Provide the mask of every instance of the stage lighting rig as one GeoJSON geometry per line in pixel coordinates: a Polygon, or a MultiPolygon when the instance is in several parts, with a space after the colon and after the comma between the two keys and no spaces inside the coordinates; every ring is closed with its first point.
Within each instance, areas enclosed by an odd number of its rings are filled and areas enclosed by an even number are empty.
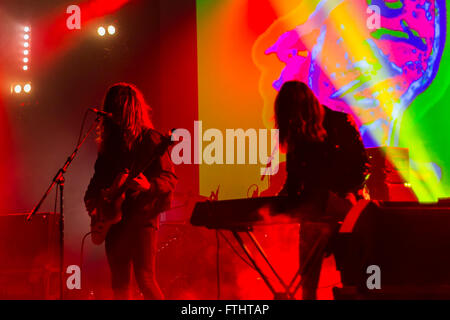
{"type": "Polygon", "coordinates": [[[29,99],[25,97],[31,97],[33,92],[32,87],[32,83],[30,71],[30,66],[32,58],[31,54],[32,38],[31,30],[31,26],[27,25],[23,25],[18,31],[17,38],[18,56],[16,57],[18,65],[19,72],[12,77],[10,84],[10,91],[11,95],[17,97],[23,104],[29,99]]]}

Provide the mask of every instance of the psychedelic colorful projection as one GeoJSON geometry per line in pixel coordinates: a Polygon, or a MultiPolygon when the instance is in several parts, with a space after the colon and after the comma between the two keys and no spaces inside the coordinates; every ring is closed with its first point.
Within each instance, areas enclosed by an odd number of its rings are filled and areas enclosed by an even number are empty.
{"type": "MultiPolygon", "coordinates": [[[[275,43],[263,51],[266,55],[273,54],[286,65],[278,79],[273,82],[273,87],[278,90],[285,81],[296,79],[306,82],[325,103],[335,108],[346,109],[350,106],[362,123],[361,130],[366,146],[382,144],[397,145],[401,118],[405,110],[416,96],[425,90],[433,79],[438,68],[445,42],[440,35],[444,29],[441,25],[440,7],[438,3],[425,2],[422,7],[415,1],[402,1],[386,3],[380,0],[367,2],[380,7],[382,27],[372,31],[365,26],[372,18],[365,13],[368,7],[364,0],[359,1],[329,0],[319,2],[305,22],[279,36],[275,43]],[[359,19],[340,19],[351,13],[363,19],[357,23],[359,19]],[[372,141],[371,134],[375,136],[376,142],[372,141]]],[[[311,2],[301,7],[301,19],[311,6],[311,2]]],[[[273,37],[272,28],[261,37],[273,37]]]]}
{"type": "MultiPolygon", "coordinates": [[[[362,135],[366,147],[382,145],[399,146],[401,126],[404,114],[416,97],[427,89],[435,78],[440,65],[446,39],[446,10],[445,1],[426,1],[403,0],[399,1],[367,0],[352,1],[338,0],[324,0],[320,1],[304,1],[293,11],[273,23],[255,44],[254,53],[256,62],[263,72],[261,84],[264,93],[270,84],[277,91],[285,81],[296,79],[304,81],[310,86],[323,103],[333,108],[355,114],[359,122],[362,135]],[[377,18],[369,6],[376,6],[380,13],[380,28],[372,28],[373,20],[377,18]],[[274,56],[283,64],[282,69],[267,57],[274,56]]],[[[265,104],[268,114],[273,107],[273,90],[265,104]]],[[[427,195],[419,191],[419,196],[423,199],[438,196],[433,192],[427,195]]],[[[433,169],[433,163],[428,163],[428,167],[433,169]]],[[[440,169],[435,165],[437,175],[440,169]]],[[[436,180],[428,174],[429,179],[436,180]]]]}
{"type": "MultiPolygon", "coordinates": [[[[273,127],[273,103],[277,92],[284,82],[295,79],[308,83],[322,103],[334,109],[352,113],[358,121],[366,148],[380,145],[409,147],[411,158],[411,174],[409,179],[420,200],[434,200],[438,197],[446,196],[450,178],[447,172],[450,168],[447,151],[449,145],[447,132],[432,133],[428,130],[442,130],[424,125],[434,121],[426,116],[442,109],[442,115],[448,114],[442,104],[448,96],[447,90],[449,83],[445,46],[447,37],[447,8],[444,0],[402,0],[394,1],[372,0],[334,0],[284,1],[266,0],[261,2],[271,7],[274,14],[271,22],[263,21],[250,51],[242,54],[251,54],[253,63],[259,71],[258,90],[263,100],[260,110],[254,110],[254,115],[262,118],[265,126],[273,127]],[[373,28],[373,23],[378,18],[371,9],[375,5],[379,10],[379,28],[373,28]]],[[[231,0],[219,1],[220,5],[207,5],[205,1],[198,0],[199,26],[205,25],[199,19],[205,16],[206,6],[210,13],[217,14],[217,10],[230,10],[236,2],[231,0]]],[[[199,36],[199,71],[202,70],[202,33],[198,26],[199,36]]],[[[241,77],[241,70],[234,69],[236,82],[241,77]]],[[[236,33],[236,43],[244,36],[236,33]]],[[[238,17],[241,7],[234,5],[238,17]]],[[[203,73],[199,72],[199,84],[203,73]]],[[[240,84],[250,89],[249,84],[240,84]]],[[[241,30],[244,35],[249,31],[241,30]]],[[[200,98],[200,116],[202,106],[200,98]]]]}

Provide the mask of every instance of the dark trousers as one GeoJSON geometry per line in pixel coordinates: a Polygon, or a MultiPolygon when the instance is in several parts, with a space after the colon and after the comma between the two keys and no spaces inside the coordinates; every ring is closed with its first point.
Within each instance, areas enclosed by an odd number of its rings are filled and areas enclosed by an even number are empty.
{"type": "MultiPolygon", "coordinates": [[[[317,291],[322,265],[323,256],[329,248],[330,241],[337,230],[338,225],[333,223],[303,222],[300,227],[299,255],[300,261],[300,268],[307,271],[303,274],[302,287],[302,299],[307,300],[315,300],[317,297],[317,291]]],[[[331,217],[336,221],[342,221],[347,213],[355,202],[350,194],[347,196],[339,196],[330,192],[325,194],[321,194],[317,193],[312,209],[322,213],[325,216],[331,217]]]]}
{"type": "Polygon", "coordinates": [[[152,226],[140,226],[126,221],[122,221],[117,224],[113,225],[109,231],[105,240],[105,245],[106,253],[111,272],[112,287],[115,299],[130,299],[130,288],[131,266],[133,266],[136,281],[145,299],[158,300],[164,298],[162,293],[157,283],[155,273],[155,262],[157,247],[157,230],[152,226]]]}
{"type": "Polygon", "coordinates": [[[300,227],[300,241],[299,250],[300,266],[305,272],[302,278],[302,300],[317,300],[317,289],[320,277],[323,257],[324,254],[333,231],[333,226],[325,223],[319,223],[303,222],[300,227]]]}

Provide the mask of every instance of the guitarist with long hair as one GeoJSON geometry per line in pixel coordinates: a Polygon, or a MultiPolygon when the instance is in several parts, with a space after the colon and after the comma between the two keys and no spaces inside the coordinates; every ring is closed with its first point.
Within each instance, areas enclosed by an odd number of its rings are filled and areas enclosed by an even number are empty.
{"type": "Polygon", "coordinates": [[[132,265],[137,284],[145,299],[163,299],[163,295],[157,283],[155,275],[155,264],[157,237],[157,230],[159,226],[159,213],[169,208],[176,181],[173,166],[164,143],[167,139],[154,129],[150,117],[150,108],[146,103],[141,92],[133,85],[126,83],[118,83],[108,88],[102,110],[113,115],[102,120],[99,133],[99,150],[94,173],[85,195],[85,205],[91,217],[92,239],[97,245],[105,241],[106,253],[111,272],[112,287],[115,299],[130,299],[129,285],[132,265]]]}

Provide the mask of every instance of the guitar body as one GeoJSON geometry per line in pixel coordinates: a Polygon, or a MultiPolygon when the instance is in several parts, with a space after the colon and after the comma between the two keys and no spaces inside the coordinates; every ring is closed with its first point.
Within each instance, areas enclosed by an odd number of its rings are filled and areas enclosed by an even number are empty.
{"type": "Polygon", "coordinates": [[[91,215],[91,238],[94,244],[99,245],[103,243],[111,226],[121,221],[122,217],[122,205],[125,199],[126,187],[129,175],[130,173],[126,172],[118,175],[110,188],[101,191],[101,198],[98,202],[96,208],[91,215]]]}
{"type": "MultiPolygon", "coordinates": [[[[157,145],[148,162],[133,175],[127,170],[117,176],[110,188],[102,190],[101,195],[101,199],[97,201],[95,209],[91,212],[91,238],[94,244],[99,245],[103,243],[111,226],[121,221],[122,217],[122,204],[124,203],[126,194],[128,187],[128,182],[144,172],[153,162],[164,154],[173,142],[179,140],[171,138],[173,130],[172,130],[168,137],[166,137],[157,145]]],[[[144,211],[152,210],[151,209],[157,201],[156,197],[150,204],[147,199],[142,205],[136,205],[144,211]]],[[[155,211],[155,216],[159,213],[155,211]]]]}

